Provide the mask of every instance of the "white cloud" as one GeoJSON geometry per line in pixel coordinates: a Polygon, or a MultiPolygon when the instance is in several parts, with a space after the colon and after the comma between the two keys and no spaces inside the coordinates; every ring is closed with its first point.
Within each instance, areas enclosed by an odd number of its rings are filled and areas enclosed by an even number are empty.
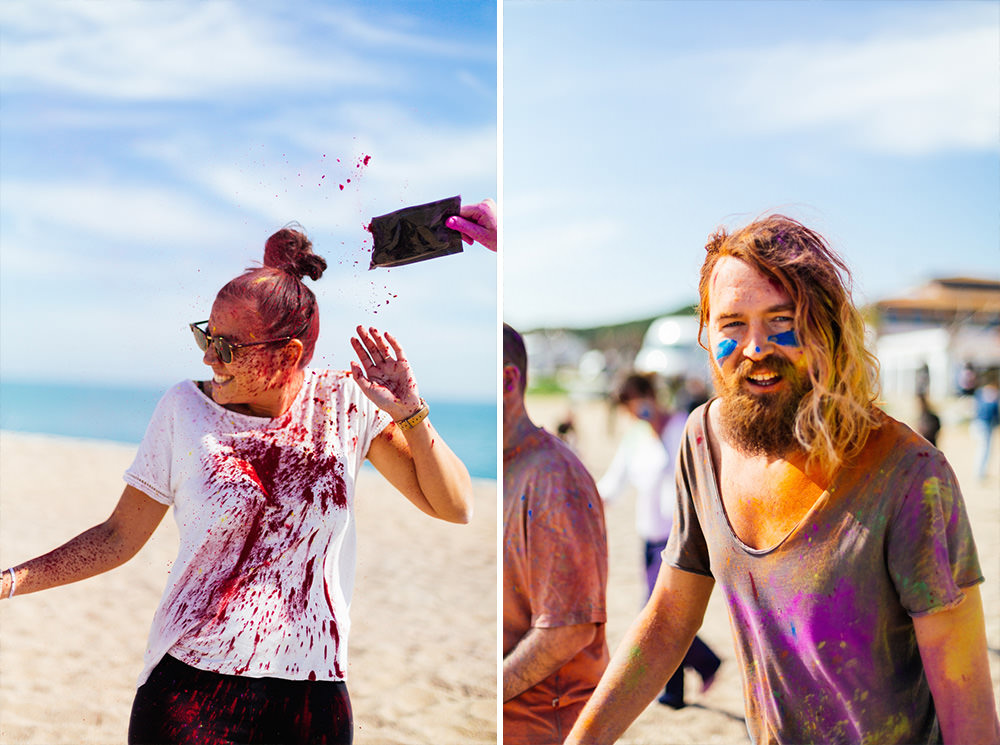
{"type": "Polygon", "coordinates": [[[254,125],[246,137],[261,143],[257,152],[248,151],[245,145],[221,144],[196,132],[153,136],[135,146],[139,155],[159,161],[185,181],[215,195],[220,200],[279,225],[294,217],[314,229],[332,230],[363,226],[371,216],[419,202],[448,197],[463,188],[474,188],[481,192],[461,195],[468,202],[495,195],[496,130],[492,123],[475,126],[461,126],[424,121],[391,103],[348,103],[332,109],[322,109],[307,117],[276,116],[254,125]],[[367,164],[361,163],[362,156],[371,156],[367,164]]]}
{"type": "Polygon", "coordinates": [[[149,263],[157,255],[150,250],[169,247],[175,259],[184,255],[195,235],[199,244],[222,242],[232,237],[234,227],[221,219],[219,213],[194,196],[163,186],[144,184],[133,185],[68,182],[34,182],[5,180],[3,186],[3,208],[6,218],[3,258],[6,271],[42,271],[37,260],[39,247],[44,245],[46,256],[54,263],[43,270],[76,271],[95,260],[100,261],[100,255],[84,258],[79,252],[80,243],[134,247],[137,263],[149,263]],[[53,233],[71,237],[71,242],[63,243],[50,239],[53,233]]]}
{"type": "Polygon", "coordinates": [[[948,30],[908,38],[886,35],[873,37],[857,43],[788,44],[769,49],[744,50],[723,55],[711,69],[729,81],[733,97],[726,101],[727,120],[735,127],[767,133],[783,133],[830,127],[843,128],[862,145],[883,151],[916,154],[951,148],[995,149],[1000,132],[1000,38],[995,27],[948,30]]]}
{"type": "Polygon", "coordinates": [[[444,58],[483,60],[492,52],[482,44],[437,37],[424,28],[412,29],[414,17],[390,13],[374,24],[348,8],[322,8],[313,15],[311,5],[297,5],[292,8],[312,15],[311,22],[323,31],[304,44],[293,25],[300,20],[285,16],[280,6],[212,0],[204,2],[63,2],[39,1],[4,3],[0,18],[4,26],[4,61],[2,74],[7,91],[49,88],[84,96],[134,101],[173,100],[208,100],[260,94],[264,91],[321,90],[343,87],[396,88],[413,74],[412,69],[394,62],[402,52],[444,58]]]}

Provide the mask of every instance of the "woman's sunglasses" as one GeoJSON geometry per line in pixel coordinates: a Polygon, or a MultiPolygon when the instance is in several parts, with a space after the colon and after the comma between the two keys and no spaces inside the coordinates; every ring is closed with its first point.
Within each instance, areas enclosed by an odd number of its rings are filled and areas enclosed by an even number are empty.
{"type": "Polygon", "coordinates": [[[199,327],[209,323],[208,319],[204,321],[188,324],[191,330],[198,346],[203,352],[207,351],[209,343],[213,345],[217,355],[223,363],[228,364],[232,362],[233,356],[233,350],[253,346],[285,342],[297,338],[308,328],[308,322],[297,334],[276,339],[245,343],[232,342],[222,336],[213,336],[208,334],[206,330],[199,327]]]}

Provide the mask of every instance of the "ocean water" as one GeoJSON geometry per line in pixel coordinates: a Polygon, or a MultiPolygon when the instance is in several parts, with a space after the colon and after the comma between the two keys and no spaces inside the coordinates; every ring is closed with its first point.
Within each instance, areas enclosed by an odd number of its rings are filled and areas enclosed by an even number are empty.
{"type": "MultiPolygon", "coordinates": [[[[138,444],[143,436],[150,417],[165,389],[0,381],[0,429],[138,444]]],[[[473,403],[429,399],[431,417],[435,427],[453,450],[463,461],[474,478],[497,479],[497,411],[495,403],[473,403]]]]}

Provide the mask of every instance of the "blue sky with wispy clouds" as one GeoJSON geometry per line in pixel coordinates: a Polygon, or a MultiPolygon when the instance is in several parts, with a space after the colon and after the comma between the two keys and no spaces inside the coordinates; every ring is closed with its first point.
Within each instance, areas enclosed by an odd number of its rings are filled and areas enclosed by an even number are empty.
{"type": "Polygon", "coordinates": [[[1000,4],[993,2],[723,2],[507,2],[503,5],[504,318],[516,326],[589,325],[654,315],[697,300],[697,273],[707,236],[719,225],[738,226],[767,211],[785,212],[822,232],[854,269],[856,299],[863,303],[890,296],[935,276],[1000,276],[1000,4]]]}
{"type": "Polygon", "coordinates": [[[320,301],[323,328],[314,364],[345,368],[353,354],[348,341],[355,324],[374,324],[397,334],[414,364],[423,392],[440,397],[494,399],[496,375],[496,255],[474,245],[464,253],[396,269],[367,271],[372,240],[364,228],[373,215],[458,194],[468,203],[497,193],[497,8],[493,2],[228,2],[220,0],[159,2],[15,0],[0,5],[0,374],[9,379],[128,382],[159,385],[206,374],[186,323],[207,318],[215,293],[223,283],[260,259],[267,235],[290,221],[300,221],[330,265],[327,274],[312,286],[320,301]]]}

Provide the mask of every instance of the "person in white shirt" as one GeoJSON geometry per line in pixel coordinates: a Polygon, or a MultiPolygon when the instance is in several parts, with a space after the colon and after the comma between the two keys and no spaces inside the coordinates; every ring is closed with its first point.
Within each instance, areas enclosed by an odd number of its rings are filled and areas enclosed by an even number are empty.
{"type": "MultiPolygon", "coordinates": [[[[596,485],[604,504],[613,504],[631,485],[636,491],[636,531],[643,541],[647,598],[652,593],[661,565],[661,556],[670,535],[676,501],[674,479],[676,457],[688,415],[686,411],[671,411],[660,404],[653,376],[634,373],[627,376],[618,388],[615,398],[635,419],[635,425],[626,432],[607,470],[596,485]]],[[[712,685],[721,662],[719,657],[696,635],[682,664],[668,682],[658,701],[675,709],[684,708],[684,667],[694,669],[702,679],[702,692],[707,691],[712,685]]]]}
{"type": "Polygon", "coordinates": [[[398,342],[389,334],[359,327],[352,344],[358,357],[350,372],[308,369],[319,330],[317,301],[301,278],[319,279],[327,265],[301,230],[282,228],[267,241],[263,267],[250,269],[226,284],[217,295],[208,320],[189,325],[212,373],[211,380],[176,384],[160,401],[125,478],[127,486],[109,519],[47,554],[4,571],[0,597],[7,598],[81,580],[120,566],[140,550],[172,505],[180,534],[180,547],[152,625],[129,727],[128,743],[351,743],[353,722],[345,681],[347,639],[356,554],[354,495],[356,475],[366,459],[414,505],[434,518],[464,524],[471,516],[471,482],[467,470],[432,427],[412,371],[398,342]]]}

